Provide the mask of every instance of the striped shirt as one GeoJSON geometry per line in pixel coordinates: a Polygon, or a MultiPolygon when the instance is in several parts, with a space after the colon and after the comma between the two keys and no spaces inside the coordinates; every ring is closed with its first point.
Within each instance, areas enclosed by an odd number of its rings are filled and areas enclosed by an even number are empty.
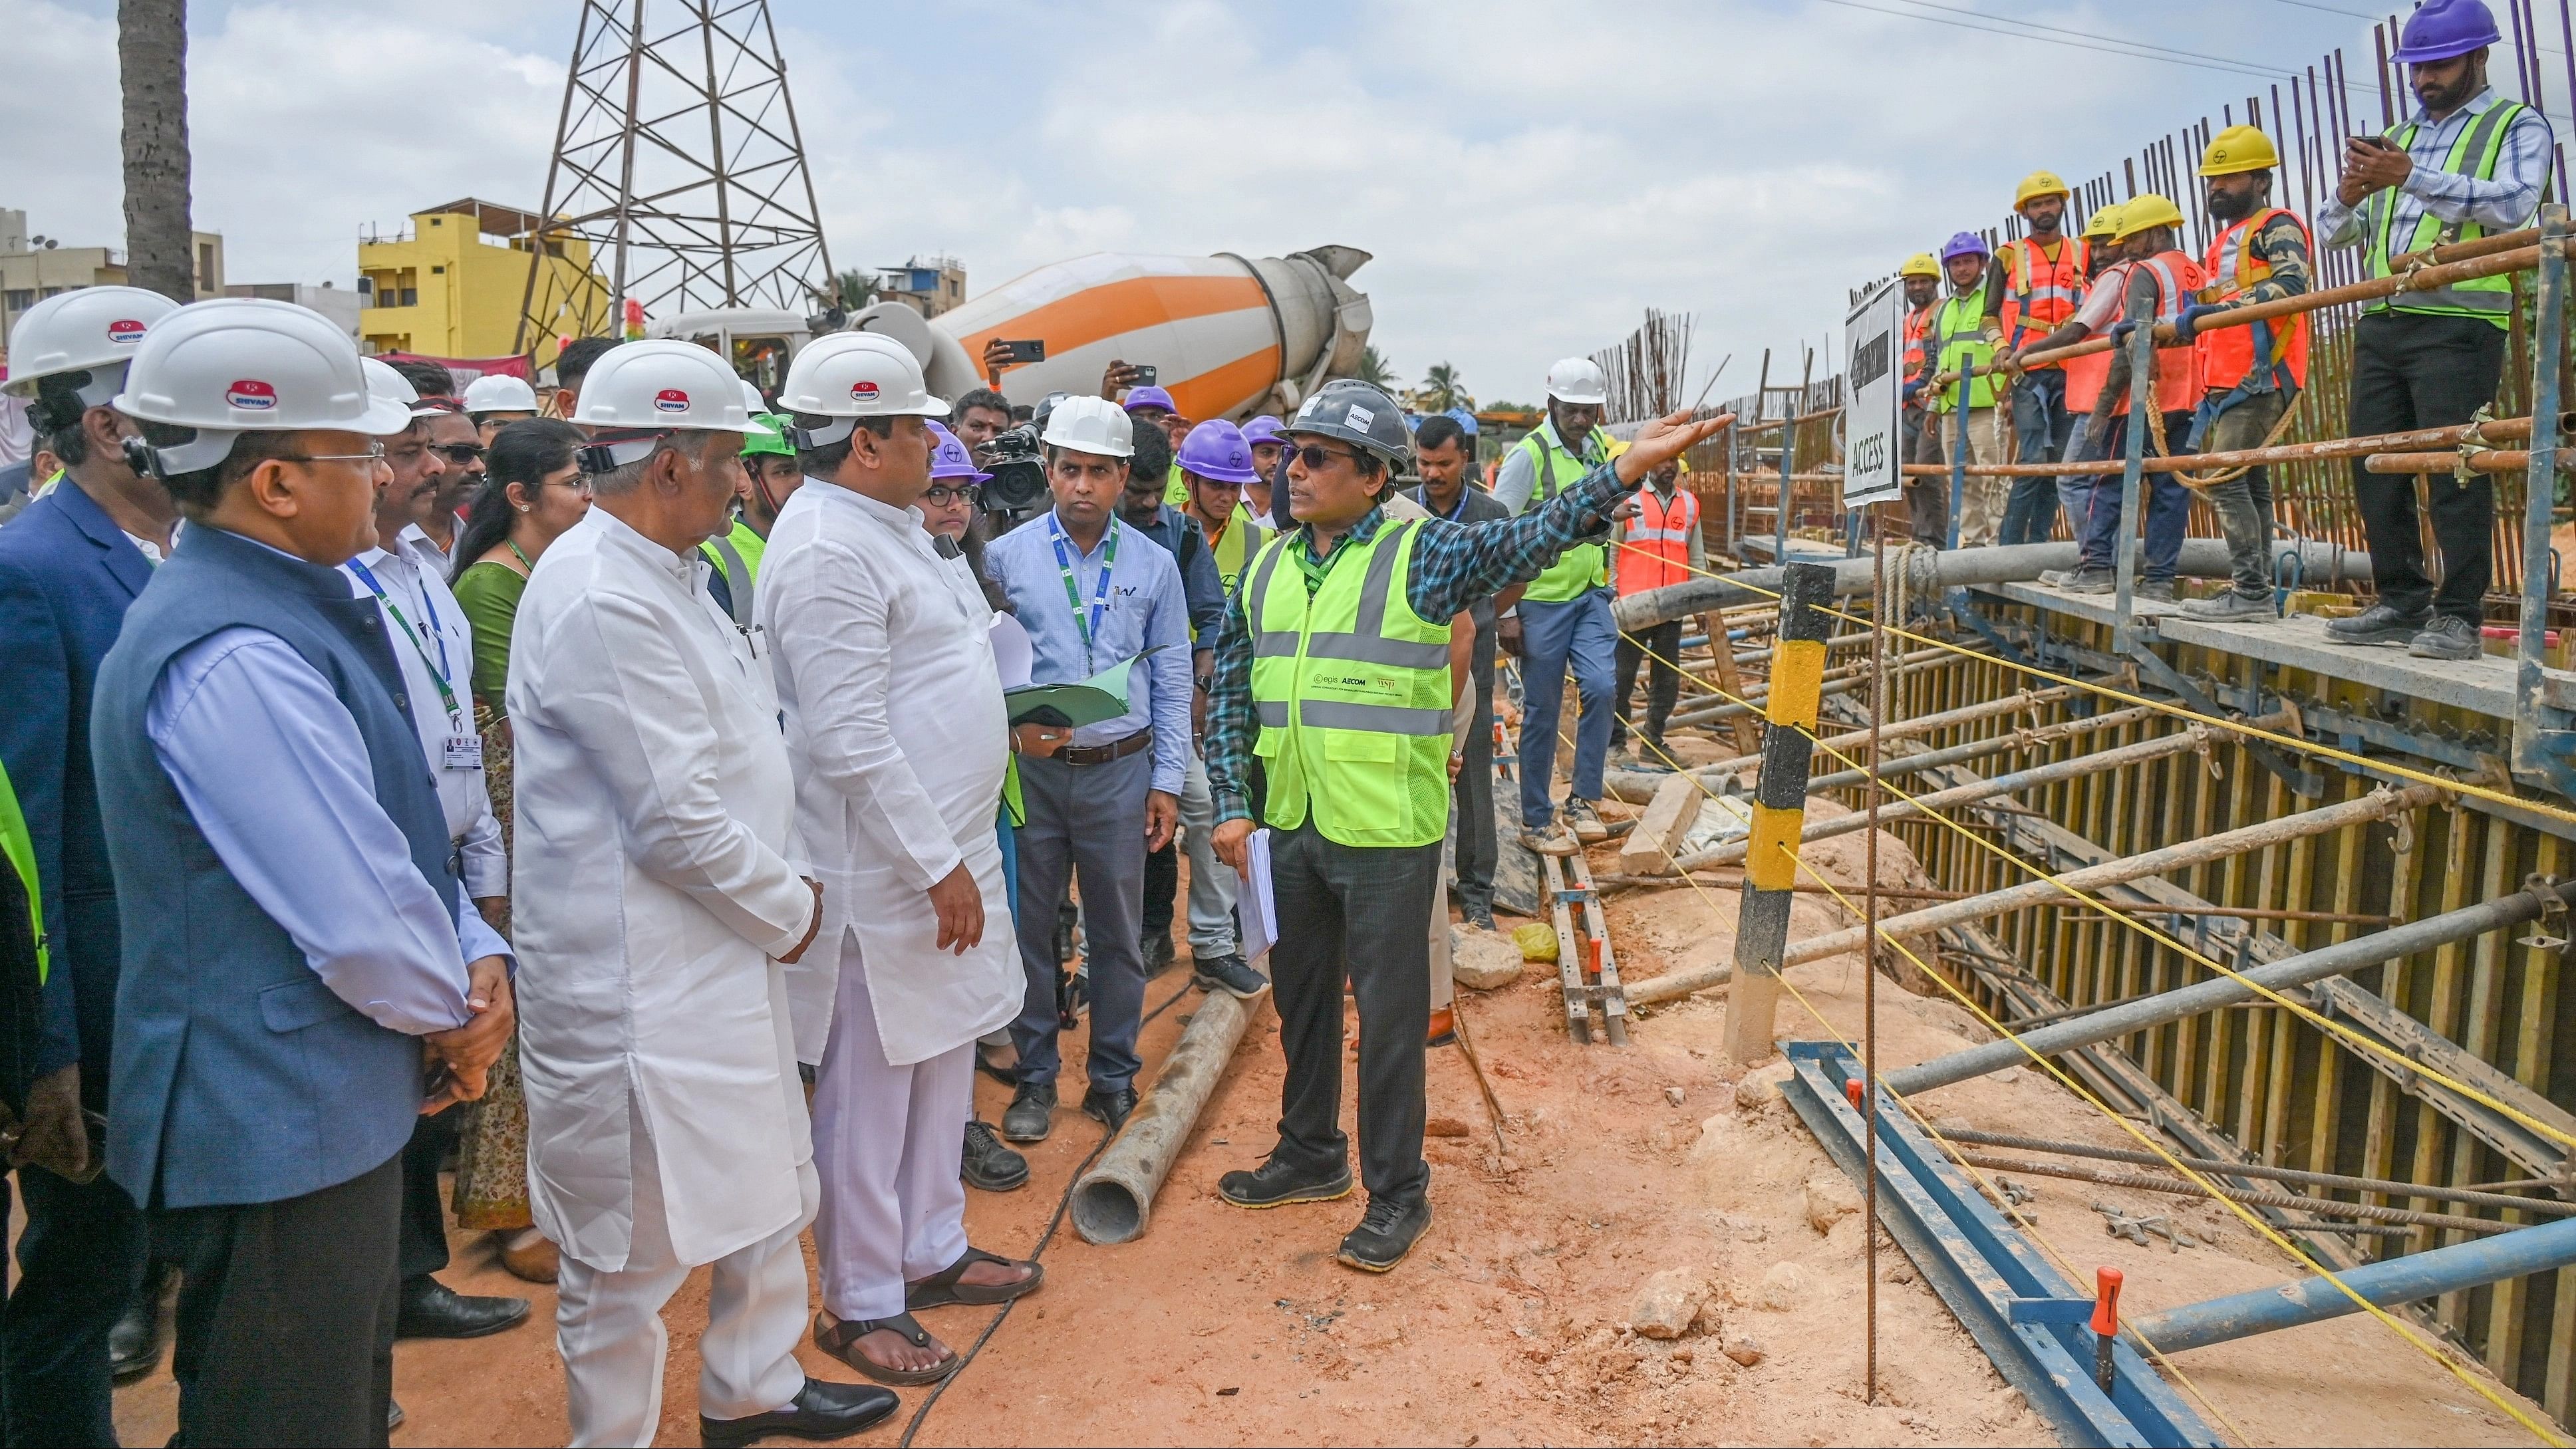
{"type": "MultiPolygon", "coordinates": [[[[2554,140],[2542,113],[2526,106],[2507,126],[2491,181],[2445,170],[2450,151],[2478,115],[2499,99],[2491,86],[2439,122],[2419,108],[2411,120],[2417,128],[2408,152],[2414,167],[2398,191],[2389,237],[2392,254],[2409,249],[2421,218],[2428,212],[2442,223],[2474,223],[2494,233],[2526,225],[2535,214],[2550,167],[2554,140]]],[[[2329,193],[2317,219],[2326,246],[2340,248],[2365,246],[2370,239],[2368,200],[2360,207],[2347,206],[2337,194],[2329,193]]]]}

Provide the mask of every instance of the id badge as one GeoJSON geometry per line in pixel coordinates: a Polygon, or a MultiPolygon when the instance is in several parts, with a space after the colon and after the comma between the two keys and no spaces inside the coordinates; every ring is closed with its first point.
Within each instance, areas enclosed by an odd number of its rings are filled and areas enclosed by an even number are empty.
{"type": "Polygon", "coordinates": [[[475,770],[483,767],[483,741],[476,734],[455,734],[448,737],[445,744],[445,768],[452,770],[475,770]]]}

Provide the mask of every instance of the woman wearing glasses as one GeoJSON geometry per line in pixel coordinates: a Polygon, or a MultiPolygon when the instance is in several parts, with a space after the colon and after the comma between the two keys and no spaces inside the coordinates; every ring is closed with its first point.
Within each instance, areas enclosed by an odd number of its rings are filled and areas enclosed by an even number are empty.
{"type": "MultiPolygon", "coordinates": [[[[473,703],[492,806],[508,849],[512,828],[511,736],[503,710],[514,618],[531,571],[550,544],[589,511],[592,493],[574,461],[584,437],[572,424],[550,418],[509,423],[496,433],[487,454],[489,471],[456,539],[453,593],[471,625],[473,641],[473,703]]],[[[556,1248],[534,1229],[527,1189],[526,1120],[515,1041],[492,1070],[484,1103],[460,1141],[452,1208],[460,1227],[494,1231],[505,1267],[526,1280],[551,1283],[556,1277],[556,1248]]]]}

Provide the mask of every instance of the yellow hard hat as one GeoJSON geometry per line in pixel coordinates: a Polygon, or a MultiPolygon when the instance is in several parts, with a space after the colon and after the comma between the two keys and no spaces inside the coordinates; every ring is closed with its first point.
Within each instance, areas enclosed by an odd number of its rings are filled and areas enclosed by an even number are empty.
{"type": "Polygon", "coordinates": [[[2112,240],[2117,242],[2151,229],[2163,226],[2182,226],[2184,218],[2172,199],[2153,193],[2143,193],[2121,205],[2112,240]]]}
{"type": "Polygon", "coordinates": [[[2275,143],[2257,127],[2239,124],[2220,131],[2205,150],[2198,174],[2207,177],[2271,169],[2281,165],[2275,143]]]}
{"type": "Polygon", "coordinates": [[[2116,234],[2123,204],[2115,203],[2097,209],[2083,228],[2082,235],[2088,239],[2109,239],[2116,234]]]}
{"type": "Polygon", "coordinates": [[[2052,195],[2061,196],[2072,202],[2071,188],[2055,173],[2043,170],[2033,172],[2018,184],[2014,205],[2016,211],[2032,199],[2052,195]]]}
{"type": "Polygon", "coordinates": [[[1922,277],[1938,279],[1941,274],[1939,266],[1930,253],[1918,253],[1906,260],[1898,271],[1899,277],[1922,277]]]}

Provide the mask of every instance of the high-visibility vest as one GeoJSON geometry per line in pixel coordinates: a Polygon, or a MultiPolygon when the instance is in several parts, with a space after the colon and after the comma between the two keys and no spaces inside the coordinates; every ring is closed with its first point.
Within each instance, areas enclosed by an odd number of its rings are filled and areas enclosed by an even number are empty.
{"type": "Polygon", "coordinates": [[[724,575],[730,597],[734,600],[733,614],[737,624],[747,624],[752,617],[752,604],[757,572],[765,550],[765,539],[737,515],[728,532],[708,539],[700,547],[709,564],[724,575]]]}
{"type": "Polygon", "coordinates": [[[2090,246],[2082,238],[2060,237],[2054,260],[2033,237],[2007,242],[1998,254],[2007,278],[2007,290],[2001,302],[1999,320],[2007,346],[2017,351],[2056,330],[2073,317],[2084,298],[2090,246]]]}
{"type": "MultiPolygon", "coordinates": [[[[1533,457],[1536,479],[1525,512],[1536,509],[1609,458],[1605,435],[1596,427],[1587,438],[1586,452],[1580,456],[1565,449],[1550,422],[1524,436],[1516,445],[1533,457]]],[[[1608,583],[1606,545],[1580,544],[1569,548],[1528,586],[1523,598],[1542,603],[1569,601],[1608,583]]]]}
{"type": "Polygon", "coordinates": [[[1905,347],[1902,380],[1910,380],[1921,374],[1926,346],[1937,304],[1928,304],[1920,308],[1910,309],[1904,315],[1903,334],[1905,347]]]}
{"type": "MultiPolygon", "coordinates": [[[[2253,371],[2259,349],[2265,366],[2285,368],[2291,387],[2304,387],[2308,376],[2309,318],[2305,313],[2238,326],[2216,327],[2196,334],[2203,385],[2208,390],[2231,390],[2253,371]]],[[[2222,231],[2210,244],[2204,263],[2205,284],[2196,297],[2202,303],[2224,303],[2244,296],[2273,272],[2269,264],[2256,255],[2249,243],[2274,216],[2290,216],[2314,252],[2312,235],[2305,221],[2283,208],[2266,208],[2222,231]]]]}
{"type": "Polygon", "coordinates": [[[1700,502],[1690,489],[1677,487],[1669,502],[1651,486],[1635,494],[1642,510],[1638,516],[1627,521],[1617,569],[1617,591],[1620,597],[1686,582],[1691,576],[1688,564],[1690,540],[1700,524],[1700,502]]]}
{"type": "MultiPolygon", "coordinates": [[[[2202,395],[2197,346],[2189,342],[2155,349],[2156,403],[2159,412],[2188,412],[2197,408],[2202,395]]],[[[2170,322],[2177,318],[2203,283],[2199,264],[2179,250],[2168,250],[2135,264],[2154,277],[2157,289],[2155,321],[2170,322]]],[[[2127,414],[2132,390],[2124,392],[2113,408],[2114,413],[2127,414]]]]}
{"type": "Polygon", "coordinates": [[[1366,544],[1350,543],[1310,597],[1303,568],[1286,551],[1306,546],[1300,533],[1281,534],[1262,547],[1245,582],[1242,601],[1253,650],[1251,690],[1258,726],[1254,748],[1267,776],[1266,824],[1292,830],[1311,816],[1326,839],[1353,848],[1417,847],[1440,841],[1447,832],[1450,792],[1447,768],[1451,734],[1450,621],[1421,619],[1410,606],[1408,582],[1420,521],[1383,523],[1366,544]]]}
{"type": "MultiPolygon", "coordinates": [[[[2390,275],[2390,255],[2421,251],[2432,246],[2484,236],[2486,230],[2474,221],[2444,224],[2427,209],[2421,214],[2410,238],[2393,248],[2391,235],[2397,199],[2394,189],[2382,189],[2363,202],[2367,276],[2374,279],[2390,275]]],[[[2510,275],[2498,275],[2461,281],[2429,291],[2410,291],[2369,303],[2365,310],[2483,317],[2499,327],[2509,327],[2512,304],[2510,275]]],[[[2465,126],[2443,162],[2444,172],[2492,181],[2507,129],[2525,106],[2499,97],[2465,126]]],[[[2412,120],[2388,129],[2385,138],[2402,150],[2408,150],[2419,128],[2412,120]]]]}
{"type": "MultiPolygon", "coordinates": [[[[43,986],[49,973],[49,949],[42,905],[41,883],[32,836],[4,766],[0,768],[0,856],[21,885],[25,897],[38,986],[43,986]]],[[[0,928],[13,928],[10,922],[0,921],[0,928]]]]}
{"type": "Polygon", "coordinates": [[[1222,534],[1211,542],[1210,549],[1226,595],[1234,594],[1247,561],[1256,554],[1273,533],[1255,520],[1248,506],[1239,502],[1222,534]]]}
{"type": "MultiPolygon", "coordinates": [[[[1994,347],[1984,339],[1985,289],[1983,282],[1973,292],[1944,299],[1936,311],[1932,337],[1938,371],[1955,373],[1986,365],[1993,360],[1994,347]]],[[[1980,375],[1971,380],[1968,405],[1973,410],[1993,407],[1994,400],[1992,376],[1980,375]]],[[[1930,410],[1944,414],[1955,406],[1959,384],[1952,382],[1935,397],[1930,410]]]]}
{"type": "MultiPolygon", "coordinates": [[[[2065,406],[2071,415],[2088,414],[2094,407],[2107,380],[2114,354],[2108,350],[2072,358],[2063,364],[2066,381],[2065,406]]],[[[2114,297],[2124,296],[2133,263],[2121,261],[2109,264],[2089,285],[2114,297]]]]}

